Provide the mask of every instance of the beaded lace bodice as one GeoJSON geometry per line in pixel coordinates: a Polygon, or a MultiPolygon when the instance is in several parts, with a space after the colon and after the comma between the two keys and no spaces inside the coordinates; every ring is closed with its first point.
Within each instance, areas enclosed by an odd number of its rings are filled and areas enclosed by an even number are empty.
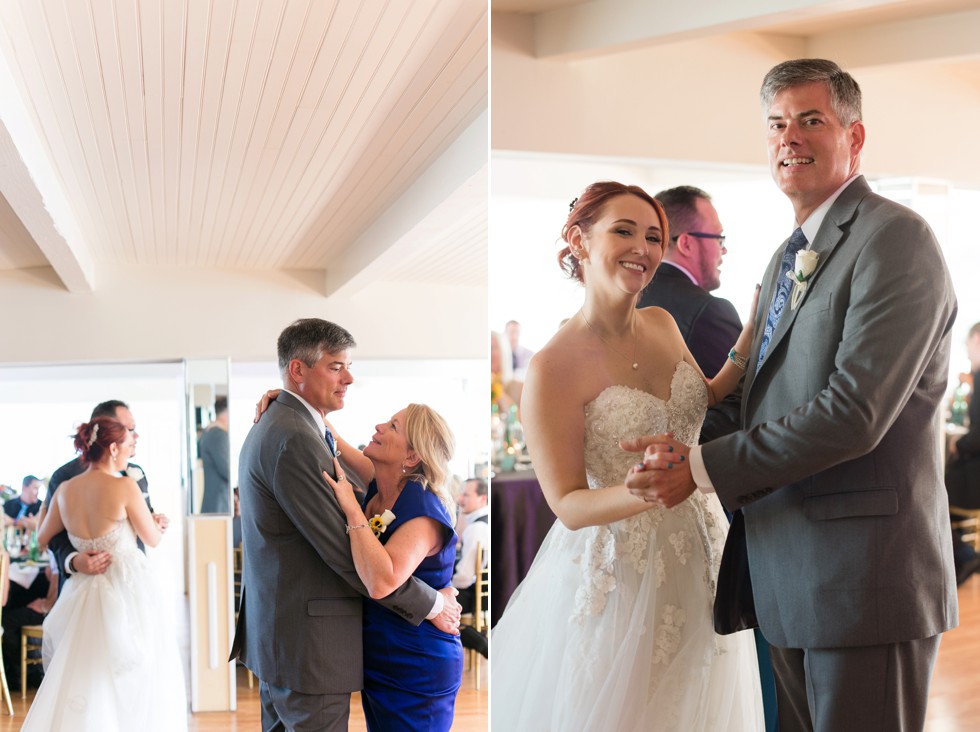
{"type": "MultiPolygon", "coordinates": [[[[691,497],[672,509],[656,507],[614,523],[585,529],[586,539],[579,560],[583,571],[582,582],[576,594],[574,617],[581,619],[601,614],[606,605],[608,594],[616,589],[615,571],[630,568],[638,578],[652,571],[655,585],[659,588],[670,574],[691,571],[687,561],[695,554],[702,557],[703,572],[698,573],[705,589],[703,597],[709,601],[713,596],[726,530],[707,507],[708,496],[696,490],[691,497]]],[[[680,361],[675,368],[667,401],[640,390],[620,385],[608,387],[586,406],[584,458],[590,488],[622,484],[630,468],[641,456],[621,450],[619,440],[671,432],[677,440],[689,446],[697,444],[707,405],[707,388],[700,374],[688,363],[680,361]]],[[[676,622],[683,623],[683,610],[675,607],[676,622]]]]}
{"type": "Polygon", "coordinates": [[[80,552],[97,551],[105,551],[116,555],[125,553],[130,550],[138,552],[135,533],[128,519],[123,518],[117,521],[110,530],[98,537],[87,539],[79,537],[69,532],[68,536],[73,546],[80,552]]]}
{"type": "Polygon", "coordinates": [[[672,432],[677,440],[689,446],[696,446],[707,404],[707,389],[700,375],[690,364],[682,361],[676,365],[667,401],[635,388],[619,385],[608,387],[585,407],[585,435],[584,454],[587,477],[591,488],[622,483],[631,465],[638,462],[638,455],[623,451],[619,446],[619,440],[662,433],[672,432]]]}

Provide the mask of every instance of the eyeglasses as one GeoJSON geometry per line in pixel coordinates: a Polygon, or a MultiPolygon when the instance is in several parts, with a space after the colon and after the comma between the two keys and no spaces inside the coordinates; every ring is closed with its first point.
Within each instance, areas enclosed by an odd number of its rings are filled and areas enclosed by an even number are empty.
{"type": "MultiPolygon", "coordinates": [[[[692,232],[684,232],[689,235],[697,238],[708,239],[716,239],[721,247],[725,247],[726,235],[713,234],[700,232],[692,232]]],[[[677,240],[682,234],[678,234],[671,237],[673,240],[677,240]]]]}

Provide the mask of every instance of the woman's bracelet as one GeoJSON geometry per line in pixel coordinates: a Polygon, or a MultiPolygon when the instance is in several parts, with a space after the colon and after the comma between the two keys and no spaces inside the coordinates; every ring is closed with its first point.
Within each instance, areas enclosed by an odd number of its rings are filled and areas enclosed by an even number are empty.
{"type": "Polygon", "coordinates": [[[729,351],[728,357],[736,367],[743,371],[747,370],[748,358],[737,353],[737,351],[733,348],[729,351]]]}
{"type": "Polygon", "coordinates": [[[368,524],[355,525],[345,524],[346,529],[345,533],[349,535],[351,531],[358,529],[364,529],[369,528],[368,524]]]}

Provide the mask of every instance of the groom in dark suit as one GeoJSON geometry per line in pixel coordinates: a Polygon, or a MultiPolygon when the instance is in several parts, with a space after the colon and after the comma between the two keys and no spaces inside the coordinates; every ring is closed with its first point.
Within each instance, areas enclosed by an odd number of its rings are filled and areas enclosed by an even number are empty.
{"type": "MultiPolygon", "coordinates": [[[[105,572],[111,563],[111,555],[103,551],[77,552],[70,541],[65,530],[53,537],[48,545],[55,557],[59,576],[58,592],[59,597],[66,583],[73,573],[92,574],[100,574],[105,572]]],[[[90,421],[100,417],[107,417],[119,421],[134,435],[133,455],[139,435],[136,430],[135,418],[125,402],[118,400],[108,400],[97,405],[92,411],[90,421]]],[[[48,490],[44,503],[45,514],[58,488],[62,483],[83,473],[87,469],[80,456],[56,469],[49,480],[48,490]]],[[[151,515],[153,510],[148,491],[148,481],[141,467],[131,462],[127,464],[126,474],[137,482],[151,515]]],[[[140,549],[145,551],[142,541],[137,538],[137,543],[140,549]]]]}
{"type": "Polygon", "coordinates": [[[680,186],[659,192],[655,197],[663,206],[668,219],[670,237],[662,262],[650,283],[641,294],[636,307],[658,306],[668,311],[677,323],[686,344],[705,375],[712,379],[724,363],[742,328],[737,312],[729,301],[710,294],[720,286],[720,268],[726,251],[722,225],[708,193],[694,186],[680,186]]]}
{"type": "MultiPolygon", "coordinates": [[[[744,511],[745,546],[729,541],[725,553],[746,549],[752,588],[740,612],[753,611],[773,650],[781,732],[816,729],[825,732],[923,729],[930,678],[942,633],[958,623],[950,528],[938,440],[938,414],[948,377],[951,327],[957,310],[951,281],[934,234],[916,213],[873,193],[858,169],[864,141],[860,90],[854,79],[829,60],[807,59],[784,62],[768,72],[761,92],[773,179],[794,205],[796,231],[772,259],[762,285],[752,351],[735,359],[747,367],[741,398],[742,431],[688,450],[664,435],[638,440],[632,447],[648,447],[644,467],[633,469],[626,481],[635,494],[667,506],[678,505],[698,486],[714,488],[727,509],[744,511]]],[[[715,606],[732,599],[719,594],[715,606]]]]}
{"type": "MultiPolygon", "coordinates": [[[[289,325],[278,338],[278,358],[284,389],[247,436],[240,455],[239,477],[244,559],[240,612],[231,658],[239,658],[259,678],[263,730],[347,730],[351,692],[362,689],[361,597],[368,595],[354,568],[343,512],[321,473],[325,470],[334,477],[334,439],[322,422],[325,414],[343,408],[347,388],[353,381],[350,371],[350,351],[355,345],[352,335],[339,326],[319,319],[304,319],[289,325]]],[[[458,627],[459,609],[452,587],[437,592],[414,578],[380,602],[416,626],[429,617],[442,630],[454,633],[458,627]]]]}

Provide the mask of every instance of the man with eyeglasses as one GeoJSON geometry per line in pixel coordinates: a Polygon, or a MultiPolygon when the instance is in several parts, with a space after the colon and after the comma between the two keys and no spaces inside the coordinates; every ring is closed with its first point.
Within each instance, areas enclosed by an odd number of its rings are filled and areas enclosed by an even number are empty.
{"type": "MultiPolygon", "coordinates": [[[[720,286],[720,268],[726,251],[722,223],[708,193],[698,188],[686,185],[667,189],[655,195],[667,214],[670,238],[662,263],[651,282],[641,294],[637,307],[659,306],[673,316],[690,351],[706,376],[713,379],[724,363],[742,328],[737,312],[731,302],[710,293],[720,286]]],[[[729,400],[707,411],[700,435],[702,442],[726,435],[739,428],[737,402],[729,400]]],[[[756,638],[767,730],[775,729],[776,711],[775,689],[766,640],[756,630],[756,638]]]]}
{"type": "Polygon", "coordinates": [[[720,284],[720,269],[726,249],[721,222],[708,194],[694,186],[680,186],[659,192],[655,197],[663,206],[668,219],[670,238],[661,264],[651,282],[641,294],[637,307],[657,306],[666,310],[673,316],[690,351],[706,376],[713,378],[724,363],[742,328],[737,312],[729,301],[711,294],[720,284]]]}
{"type": "MultiPolygon", "coordinates": [[[[59,595],[66,581],[73,573],[92,574],[100,574],[106,571],[111,563],[111,555],[106,552],[77,552],[68,538],[67,531],[63,531],[51,539],[48,545],[56,560],[60,579],[58,589],[59,595]]],[[[95,406],[90,418],[107,417],[120,421],[133,435],[134,455],[138,435],[134,418],[127,404],[118,400],[110,400],[95,406]]],[[[84,472],[86,468],[79,456],[57,469],[50,478],[42,516],[48,510],[51,500],[60,484],[84,472]]],[[[148,492],[148,482],[142,469],[134,463],[128,463],[125,473],[138,484],[149,509],[152,515],[153,510],[148,492]]],[[[143,543],[136,539],[140,549],[144,550],[143,543]]],[[[168,520],[163,516],[163,526],[167,526],[168,520]]]]}

